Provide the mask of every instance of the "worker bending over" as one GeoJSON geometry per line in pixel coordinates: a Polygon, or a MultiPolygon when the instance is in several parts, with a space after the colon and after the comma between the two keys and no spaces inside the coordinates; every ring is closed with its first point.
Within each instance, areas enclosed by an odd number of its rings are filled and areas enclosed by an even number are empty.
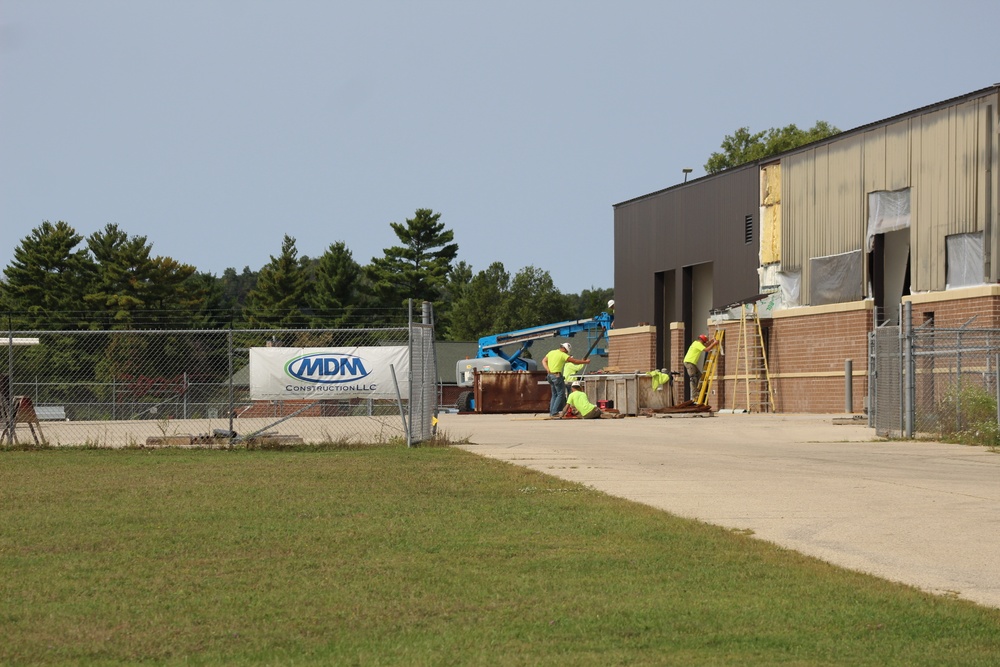
{"type": "Polygon", "coordinates": [[[582,382],[577,381],[572,383],[566,406],[562,416],[565,418],[575,412],[577,416],[583,419],[596,419],[600,418],[611,419],[624,418],[624,415],[607,412],[603,412],[590,401],[582,387],[582,382]]]}
{"type": "Polygon", "coordinates": [[[692,384],[692,395],[696,393],[700,387],[702,372],[699,365],[703,353],[713,349],[718,343],[717,338],[710,341],[706,335],[699,335],[691,344],[684,358],[684,366],[689,379],[692,384]]]}
{"type": "Polygon", "coordinates": [[[589,364],[589,358],[579,359],[570,356],[571,344],[567,342],[546,354],[542,361],[543,366],[547,373],[547,380],[550,385],[551,391],[550,408],[549,413],[550,417],[558,417],[561,413],[566,404],[566,385],[563,373],[564,367],[567,362],[578,364],[589,364]]]}

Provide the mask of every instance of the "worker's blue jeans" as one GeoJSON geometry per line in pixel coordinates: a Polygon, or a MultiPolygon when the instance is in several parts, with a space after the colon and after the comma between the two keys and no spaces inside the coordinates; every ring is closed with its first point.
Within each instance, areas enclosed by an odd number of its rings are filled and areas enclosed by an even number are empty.
{"type": "Polygon", "coordinates": [[[550,416],[558,416],[566,406],[566,392],[565,379],[562,374],[548,374],[547,379],[551,388],[550,410],[549,411],[550,416]]]}

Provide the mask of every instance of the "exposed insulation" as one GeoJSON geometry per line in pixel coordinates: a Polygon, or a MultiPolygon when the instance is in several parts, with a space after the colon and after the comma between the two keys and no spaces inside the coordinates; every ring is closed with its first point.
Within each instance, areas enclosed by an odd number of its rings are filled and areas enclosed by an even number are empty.
{"type": "Polygon", "coordinates": [[[780,204],[762,207],[762,218],[761,261],[763,265],[780,262],[781,258],[781,208],[780,204]]]}
{"type": "Polygon", "coordinates": [[[780,164],[768,165],[763,169],[762,188],[762,204],[765,206],[780,204],[781,200],[781,175],[780,164]]]}
{"type": "Polygon", "coordinates": [[[772,164],[762,169],[761,182],[761,200],[762,204],[761,215],[762,226],[761,237],[760,260],[763,265],[781,261],[781,173],[780,164],[772,164]]]}

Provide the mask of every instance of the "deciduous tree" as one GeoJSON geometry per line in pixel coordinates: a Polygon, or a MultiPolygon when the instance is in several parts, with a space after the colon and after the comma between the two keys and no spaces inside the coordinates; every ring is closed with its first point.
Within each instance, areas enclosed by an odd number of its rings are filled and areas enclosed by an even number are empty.
{"type": "Polygon", "coordinates": [[[258,277],[258,272],[250,270],[249,266],[245,266],[239,275],[233,267],[225,269],[220,279],[222,291],[222,307],[241,312],[246,302],[247,296],[256,284],[258,277]]]}
{"type": "Polygon", "coordinates": [[[549,273],[534,266],[527,266],[517,272],[511,282],[508,299],[504,303],[503,313],[500,317],[501,331],[510,331],[573,319],[567,301],[555,286],[549,273]]]}
{"type": "Polygon", "coordinates": [[[462,292],[461,296],[452,303],[447,334],[451,340],[462,341],[478,340],[480,337],[504,331],[503,317],[507,310],[506,303],[509,298],[510,276],[501,262],[494,262],[487,269],[476,274],[462,292]]]}
{"type": "Polygon", "coordinates": [[[577,319],[583,319],[592,318],[602,312],[608,312],[608,301],[612,299],[614,290],[610,288],[603,289],[594,287],[583,290],[579,295],[575,294],[566,295],[572,318],[577,319]]]}
{"type": "Polygon", "coordinates": [[[738,128],[732,135],[726,135],[721,145],[722,152],[713,152],[704,166],[706,173],[710,174],[758,160],[840,133],[839,129],[825,121],[817,121],[811,129],[803,130],[792,124],[782,128],[775,128],[751,134],[749,127],[738,128]]]}

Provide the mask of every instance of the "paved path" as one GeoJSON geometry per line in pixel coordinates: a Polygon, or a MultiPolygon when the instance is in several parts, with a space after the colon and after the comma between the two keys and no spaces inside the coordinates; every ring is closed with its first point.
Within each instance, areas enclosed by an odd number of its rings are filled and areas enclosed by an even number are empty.
{"type": "Polygon", "coordinates": [[[842,415],[722,415],[707,417],[551,421],[540,415],[474,415],[444,414],[439,425],[452,441],[469,438],[468,451],[517,464],[687,517],[730,528],[753,531],[755,536],[844,567],[902,582],[936,594],[957,596],[987,606],[1000,607],[1000,455],[984,448],[936,443],[879,441],[863,421],[841,425],[842,415]]]}

